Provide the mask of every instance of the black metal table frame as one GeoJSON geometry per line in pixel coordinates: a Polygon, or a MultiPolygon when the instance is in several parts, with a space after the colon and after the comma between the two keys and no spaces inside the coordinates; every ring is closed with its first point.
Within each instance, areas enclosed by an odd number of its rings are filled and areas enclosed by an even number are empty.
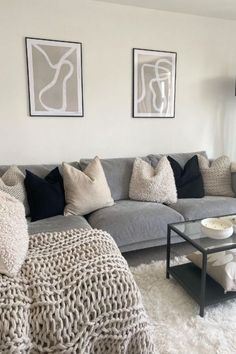
{"type": "MultiPolygon", "coordinates": [[[[228,250],[234,249],[236,248],[236,244],[227,245],[219,247],[212,249],[205,249],[203,248],[192,240],[186,235],[174,226],[179,224],[197,222],[203,219],[198,219],[200,220],[195,220],[170,224],[168,224],[167,235],[167,242],[166,265],[166,278],[169,279],[171,274],[170,260],[171,246],[171,231],[173,231],[182,238],[189,243],[195,248],[202,253],[202,259],[201,278],[201,282],[200,299],[199,303],[200,309],[200,317],[204,317],[205,302],[206,290],[207,265],[207,258],[208,254],[216,253],[228,250]]],[[[189,290],[190,289],[185,289],[192,295],[189,290]]],[[[232,297],[236,297],[236,294],[233,296],[232,297]]],[[[185,288],[183,284],[181,285],[185,288]]],[[[229,216],[229,214],[226,215],[229,216]]]]}

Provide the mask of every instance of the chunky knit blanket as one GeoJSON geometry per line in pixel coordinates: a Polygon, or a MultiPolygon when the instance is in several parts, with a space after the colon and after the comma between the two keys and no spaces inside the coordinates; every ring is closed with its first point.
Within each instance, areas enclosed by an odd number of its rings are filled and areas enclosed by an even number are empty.
{"type": "Polygon", "coordinates": [[[153,354],[154,350],[150,335],[149,322],[142,304],[139,291],[126,262],[120,253],[115,243],[109,234],[98,230],[83,230],[79,229],[65,232],[43,233],[37,234],[30,237],[28,256],[16,278],[10,278],[4,275],[0,275],[0,353],[41,353],[112,354],[153,354]]]}

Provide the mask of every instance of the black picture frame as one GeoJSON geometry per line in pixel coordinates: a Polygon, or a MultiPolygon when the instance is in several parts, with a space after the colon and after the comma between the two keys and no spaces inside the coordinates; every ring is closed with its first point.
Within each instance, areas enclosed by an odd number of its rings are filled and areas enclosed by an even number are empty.
{"type": "Polygon", "coordinates": [[[29,115],[32,117],[67,117],[84,118],[84,105],[83,82],[83,67],[82,46],[81,42],[70,41],[50,39],[31,37],[25,37],[26,62],[27,68],[28,95],[28,99],[29,115]],[[50,110],[42,112],[32,108],[35,107],[35,102],[32,93],[34,91],[34,87],[32,87],[32,83],[34,83],[33,76],[33,71],[32,69],[33,65],[32,56],[32,52],[30,52],[29,46],[30,42],[33,43],[41,42],[50,43],[54,43],[54,47],[55,45],[60,43],[62,48],[65,43],[69,47],[73,48],[77,48],[76,57],[77,61],[74,65],[78,64],[78,60],[80,65],[78,68],[76,65],[77,80],[79,72],[79,81],[77,82],[78,98],[78,112],[71,112],[63,111],[59,112],[56,108],[53,114],[50,110]],[[80,57],[77,57],[78,53],[80,57]]]}
{"type": "Polygon", "coordinates": [[[177,52],[170,51],[156,50],[151,49],[133,48],[132,53],[132,117],[135,118],[159,118],[163,119],[170,118],[175,118],[176,100],[176,89],[177,67],[177,52]],[[171,114],[168,113],[164,114],[159,114],[148,111],[144,113],[140,111],[137,115],[137,99],[138,91],[137,87],[138,83],[136,82],[138,79],[137,67],[139,63],[135,61],[137,60],[136,53],[142,53],[143,55],[146,53],[152,57],[156,54],[157,57],[165,57],[169,55],[172,59],[172,65],[174,69],[171,74],[171,79],[172,91],[173,91],[171,95],[172,99],[172,105],[171,114]]]}

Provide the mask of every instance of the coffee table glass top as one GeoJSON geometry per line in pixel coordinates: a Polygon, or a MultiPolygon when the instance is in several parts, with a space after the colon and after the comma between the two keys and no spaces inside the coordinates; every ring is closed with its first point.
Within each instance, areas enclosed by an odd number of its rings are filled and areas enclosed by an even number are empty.
{"type": "MultiPolygon", "coordinates": [[[[236,233],[234,232],[232,236],[225,239],[215,239],[208,237],[202,233],[201,228],[201,220],[194,221],[187,221],[179,223],[174,223],[170,225],[171,229],[175,231],[185,239],[194,245],[199,250],[204,252],[204,251],[212,253],[212,252],[217,251],[229,249],[236,248],[236,233]]],[[[225,215],[221,217],[232,216],[230,215],[225,215]]]]}

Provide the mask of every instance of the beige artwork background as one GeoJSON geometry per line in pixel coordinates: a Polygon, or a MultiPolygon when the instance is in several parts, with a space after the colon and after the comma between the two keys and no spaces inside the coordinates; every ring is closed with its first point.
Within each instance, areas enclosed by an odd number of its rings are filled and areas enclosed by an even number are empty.
{"type": "Polygon", "coordinates": [[[79,43],[65,44],[61,42],[33,39],[29,39],[31,45],[27,47],[28,53],[28,62],[30,93],[30,100],[31,110],[37,114],[47,115],[82,115],[82,76],[80,64],[80,60],[81,48],[79,43]]]}

